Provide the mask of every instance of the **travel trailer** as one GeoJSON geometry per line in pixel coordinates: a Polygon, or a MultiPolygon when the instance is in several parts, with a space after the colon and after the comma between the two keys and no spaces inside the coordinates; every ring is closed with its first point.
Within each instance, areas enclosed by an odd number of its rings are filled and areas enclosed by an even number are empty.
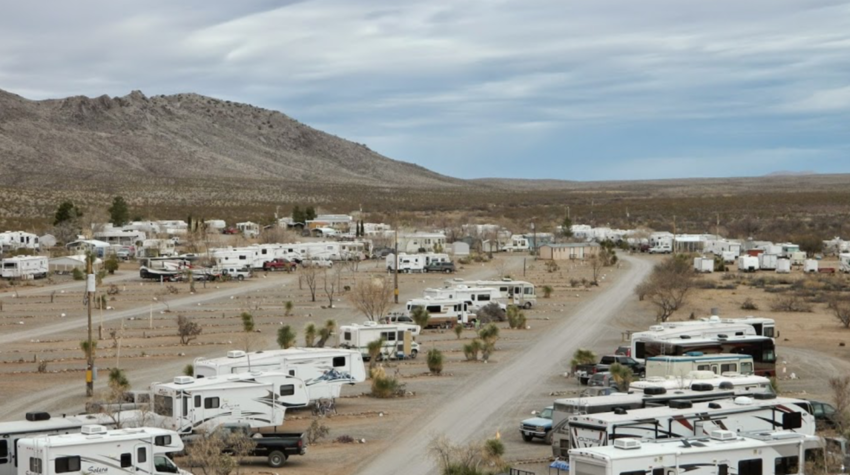
{"type": "Polygon", "coordinates": [[[700,273],[712,273],[714,270],[714,259],[706,257],[695,257],[694,260],[694,268],[695,272],[700,273]]]}
{"type": "Polygon", "coordinates": [[[478,281],[466,281],[462,279],[453,279],[446,281],[445,288],[457,288],[461,286],[472,287],[481,287],[497,289],[502,295],[507,296],[509,303],[523,308],[530,309],[536,304],[537,300],[535,292],[535,288],[532,283],[521,281],[516,281],[506,278],[501,280],[489,281],[480,280],[478,281]]]}
{"type": "Polygon", "coordinates": [[[747,336],[757,336],[754,327],[746,323],[725,323],[719,320],[700,322],[693,321],[685,322],[670,322],[666,325],[651,325],[647,331],[632,333],[630,338],[631,356],[641,362],[646,357],[641,349],[641,343],[665,341],[688,338],[688,339],[711,338],[718,335],[747,336]]]}
{"type": "MultiPolygon", "coordinates": [[[[398,260],[398,273],[419,273],[424,272],[426,264],[426,254],[411,254],[399,253],[398,260]]],[[[396,259],[395,254],[390,253],[386,258],[387,272],[394,272],[396,268],[396,259]]]]}
{"type": "Polygon", "coordinates": [[[850,253],[840,253],[839,256],[839,271],[846,273],[850,273],[850,253]]]}
{"type": "Polygon", "coordinates": [[[61,474],[104,475],[136,475],[140,473],[150,475],[171,474],[192,475],[181,470],[168,458],[167,454],[182,452],[184,445],[179,435],[171,430],[147,427],[143,428],[109,430],[103,425],[87,425],[82,427],[80,433],[36,437],[17,440],[19,459],[17,466],[17,475],[57,475],[61,474]]]}
{"type": "Polygon", "coordinates": [[[205,359],[197,357],[193,364],[195,378],[206,378],[215,376],[258,371],[279,372],[303,380],[309,395],[310,402],[327,398],[339,398],[342,385],[359,383],[365,381],[366,374],[362,356],[358,351],[338,348],[291,348],[285,349],[253,352],[249,353],[239,350],[229,351],[226,357],[205,359]]]}
{"type": "Polygon", "coordinates": [[[649,440],[706,436],[714,430],[729,430],[737,433],[759,431],[789,430],[806,435],[815,435],[816,426],[810,402],[804,400],[778,397],[772,396],[766,399],[741,396],[735,398],[708,402],[675,401],[669,407],[622,410],[599,414],[570,416],[568,423],[572,449],[610,445],[621,439],[636,439],[649,440]]]}
{"type": "Polygon", "coordinates": [[[46,278],[48,274],[48,258],[41,256],[21,256],[7,258],[0,260],[0,277],[8,279],[21,279],[25,280],[46,278]]]}
{"type": "Polygon", "coordinates": [[[718,376],[724,373],[734,373],[749,375],[754,373],[753,356],[736,354],[704,354],[700,352],[693,352],[688,354],[679,356],[658,356],[646,358],[645,365],[646,377],[683,377],[694,371],[710,371],[718,376]]]}
{"type": "Polygon", "coordinates": [[[747,255],[743,255],[738,257],[738,261],[737,263],[739,271],[748,272],[754,272],[760,269],[760,265],[759,258],[755,256],[747,255]]]}
{"type": "Polygon", "coordinates": [[[160,418],[158,425],[176,430],[183,435],[200,429],[209,431],[222,424],[246,424],[253,428],[269,427],[283,424],[285,409],[308,406],[309,398],[304,381],[279,372],[253,372],[223,375],[197,379],[187,376],[175,376],[173,383],[155,383],[151,385],[154,414],[160,418]]]}
{"type": "Polygon", "coordinates": [[[469,323],[468,303],[463,298],[434,298],[427,297],[420,299],[415,299],[411,300],[406,303],[406,314],[410,316],[415,307],[422,307],[429,313],[430,317],[426,328],[450,328],[457,324],[464,325],[469,323]]]}
{"type": "Polygon", "coordinates": [[[569,455],[570,475],[625,475],[668,474],[709,475],[729,474],[752,475],[804,475],[807,461],[822,460],[822,440],[815,436],[784,431],[776,431],[741,434],[726,430],[714,430],[707,436],[684,439],[664,439],[652,441],[641,441],[633,439],[617,439],[613,445],[570,450],[569,455]]]}
{"type": "Polygon", "coordinates": [[[361,325],[355,324],[340,326],[339,347],[358,350],[366,361],[369,357],[368,346],[370,342],[383,339],[384,343],[378,358],[394,358],[403,357],[416,358],[419,351],[419,344],[413,340],[413,334],[408,325],[382,324],[371,322],[361,325]]]}
{"type": "Polygon", "coordinates": [[[54,418],[45,412],[31,412],[26,414],[25,420],[4,422],[0,422],[0,475],[17,475],[17,468],[20,464],[17,454],[18,441],[22,439],[48,435],[72,434],[80,432],[83,426],[96,424],[114,428],[115,422],[108,414],[90,414],[68,417],[64,416],[54,418]]]}
{"type": "Polygon", "coordinates": [[[464,285],[459,285],[453,288],[429,289],[424,290],[424,297],[432,299],[462,299],[467,303],[469,313],[475,312],[484,306],[494,302],[505,308],[508,300],[498,289],[490,287],[468,287],[464,285]]]}
{"type": "Polygon", "coordinates": [[[643,380],[632,382],[629,386],[629,391],[645,391],[649,388],[655,388],[662,387],[669,391],[678,389],[709,390],[716,388],[733,390],[738,394],[755,394],[760,393],[773,394],[773,389],[769,379],[765,377],[753,375],[745,375],[733,373],[728,373],[717,375],[711,371],[693,371],[683,376],[649,377],[643,380]]]}
{"type": "Polygon", "coordinates": [[[646,358],[654,356],[678,356],[693,352],[701,352],[705,354],[728,353],[748,355],[753,358],[755,369],[755,374],[768,377],[776,375],[775,368],[776,360],[775,343],[772,338],[751,335],[741,336],[726,334],[720,334],[713,337],[695,338],[684,336],[678,339],[662,340],[651,340],[639,341],[635,343],[635,357],[646,358]]]}

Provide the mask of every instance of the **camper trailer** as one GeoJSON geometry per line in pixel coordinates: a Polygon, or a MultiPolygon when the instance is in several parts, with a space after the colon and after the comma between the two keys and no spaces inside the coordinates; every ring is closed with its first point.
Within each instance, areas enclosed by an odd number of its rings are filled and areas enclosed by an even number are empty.
{"type": "Polygon", "coordinates": [[[571,448],[586,448],[609,445],[620,439],[636,439],[649,440],[706,436],[714,430],[727,430],[738,432],[788,430],[807,435],[815,435],[816,426],[810,402],[804,400],[787,398],[755,398],[740,396],[735,398],[708,402],[674,401],[669,407],[622,410],[599,414],[570,416],[568,424],[571,435],[571,448]]]}
{"type": "Polygon", "coordinates": [[[747,375],[729,373],[718,375],[711,371],[698,371],[690,372],[683,376],[648,377],[644,380],[632,382],[628,388],[632,391],[645,391],[649,388],[655,388],[662,387],[669,391],[681,389],[704,390],[710,390],[716,388],[733,390],[737,394],[773,394],[774,390],[768,378],[751,374],[747,375]]]}
{"type": "Polygon", "coordinates": [[[724,373],[734,373],[746,375],[754,374],[753,356],[736,354],[704,354],[700,352],[693,352],[682,356],[656,356],[645,359],[646,378],[659,377],[667,378],[668,376],[683,377],[694,371],[710,371],[718,376],[724,373]]]}
{"type": "Polygon", "coordinates": [[[411,300],[406,303],[406,314],[409,316],[415,307],[422,307],[429,313],[430,317],[426,328],[450,328],[457,324],[464,325],[469,323],[469,317],[468,304],[463,298],[434,298],[426,297],[421,299],[415,299],[411,300]]]}
{"type": "MultiPolygon", "coordinates": [[[[424,272],[426,264],[426,254],[411,254],[399,253],[398,258],[398,273],[419,273],[424,272]]],[[[387,272],[394,272],[396,268],[396,255],[391,253],[386,258],[387,272]]]]}
{"type": "Polygon", "coordinates": [[[368,322],[363,325],[345,325],[340,327],[339,346],[343,348],[353,349],[359,351],[365,360],[369,360],[368,344],[373,341],[383,339],[383,346],[378,358],[416,358],[419,351],[419,344],[413,340],[413,334],[408,325],[380,324],[373,322],[368,322]]]}
{"type": "Polygon", "coordinates": [[[695,272],[700,273],[712,273],[714,270],[714,258],[699,257],[695,257],[694,260],[694,268],[695,272]]]}
{"type": "Polygon", "coordinates": [[[0,277],[8,279],[18,279],[25,280],[46,278],[48,274],[48,258],[41,256],[20,256],[18,257],[12,257],[0,260],[0,277]]]}
{"type": "Polygon", "coordinates": [[[17,475],[57,475],[61,474],[100,475],[164,475],[169,474],[192,475],[179,469],[166,455],[183,451],[184,445],[179,435],[171,430],[147,427],[143,428],[109,430],[103,425],[87,425],[82,427],[80,433],[36,437],[17,440],[19,459],[17,465],[17,475]]]}
{"type": "Polygon", "coordinates": [[[468,287],[463,284],[453,288],[443,288],[439,289],[433,288],[424,290],[424,297],[432,299],[459,299],[463,300],[467,303],[469,312],[474,313],[482,307],[494,302],[505,308],[508,301],[498,289],[485,287],[468,287]]]}
{"type": "Polygon", "coordinates": [[[791,272],[791,260],[787,259],[778,259],[776,263],[776,273],[782,273],[786,274],[791,272]]]}
{"type": "Polygon", "coordinates": [[[807,461],[822,460],[822,440],[815,436],[785,431],[774,431],[740,434],[727,430],[714,430],[707,436],[684,439],[664,439],[652,441],[641,441],[633,439],[616,439],[613,445],[570,450],[570,475],[678,474],[701,475],[735,474],[746,475],[804,475],[807,461]]]}
{"type": "Polygon", "coordinates": [[[818,261],[814,259],[807,259],[804,263],[803,271],[806,273],[817,273],[819,268],[818,261]]]}
{"type": "Polygon", "coordinates": [[[775,270],[777,267],[777,263],[779,256],[776,254],[771,254],[763,253],[758,256],[759,264],[759,269],[764,270],[775,270]]]}
{"type": "Polygon", "coordinates": [[[16,475],[19,464],[17,453],[18,440],[40,436],[79,433],[83,426],[97,424],[113,428],[115,424],[113,418],[105,414],[91,414],[67,417],[63,416],[54,418],[45,412],[31,412],[26,414],[25,420],[4,422],[0,422],[0,475],[16,475]]]}
{"type": "Polygon", "coordinates": [[[308,392],[310,402],[327,398],[339,398],[342,385],[359,383],[365,381],[366,375],[362,357],[358,351],[336,348],[291,348],[287,349],[263,351],[247,353],[240,350],[229,351],[226,357],[205,359],[200,357],[193,362],[194,378],[206,378],[215,376],[258,371],[279,372],[303,380],[308,392]]]}
{"type": "Polygon", "coordinates": [[[528,309],[532,308],[537,301],[535,291],[535,287],[532,283],[521,281],[516,281],[506,278],[501,280],[489,281],[480,280],[478,281],[466,281],[462,279],[453,279],[446,281],[445,288],[457,288],[461,286],[494,288],[498,290],[502,295],[506,296],[511,304],[528,309]]]}
{"type": "Polygon", "coordinates": [[[839,256],[839,271],[846,273],[850,273],[850,253],[840,253],[839,256]]]}
{"type": "Polygon", "coordinates": [[[223,375],[197,379],[187,376],[175,376],[173,383],[155,383],[150,386],[153,399],[153,411],[159,418],[158,425],[172,429],[184,434],[199,430],[212,430],[219,425],[235,423],[246,424],[253,428],[282,425],[286,408],[303,407],[308,405],[309,397],[303,380],[278,372],[253,372],[223,375]]]}
{"type": "Polygon", "coordinates": [[[743,255],[738,257],[738,270],[745,272],[754,272],[760,269],[760,265],[759,258],[755,256],[747,255],[743,255]]]}

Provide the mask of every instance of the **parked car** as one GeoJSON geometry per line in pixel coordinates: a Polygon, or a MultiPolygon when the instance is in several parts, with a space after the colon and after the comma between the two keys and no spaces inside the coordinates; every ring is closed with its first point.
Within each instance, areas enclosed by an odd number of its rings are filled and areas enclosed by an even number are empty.
{"type": "Polygon", "coordinates": [[[325,259],[304,259],[301,263],[302,267],[320,267],[329,268],[333,266],[333,261],[325,259]]]}
{"type": "Polygon", "coordinates": [[[525,442],[530,442],[535,438],[543,439],[547,443],[552,443],[549,437],[552,427],[552,419],[553,407],[549,406],[539,412],[535,411],[532,414],[536,416],[522,421],[520,425],[521,436],[525,442]]]}
{"type": "Polygon", "coordinates": [[[665,245],[660,245],[650,248],[648,251],[649,254],[669,254],[673,251],[670,245],[664,244],[665,245]]]}
{"type": "Polygon", "coordinates": [[[246,267],[223,267],[220,271],[222,278],[229,278],[241,281],[252,276],[251,270],[246,267]]]}
{"type": "Polygon", "coordinates": [[[830,404],[820,401],[810,400],[813,410],[813,415],[818,426],[832,428],[836,427],[837,417],[836,409],[830,404]]]}
{"type": "Polygon", "coordinates": [[[263,271],[282,271],[291,272],[297,268],[297,264],[288,260],[284,258],[277,258],[270,261],[263,262],[263,271]]]}
{"type": "Polygon", "coordinates": [[[424,267],[424,271],[427,272],[454,273],[456,269],[453,262],[434,262],[424,267]]]}
{"type": "MultiPolygon", "coordinates": [[[[214,436],[223,437],[227,440],[229,434],[237,433],[247,435],[254,444],[254,448],[248,452],[247,456],[266,457],[269,466],[277,468],[283,466],[291,455],[306,455],[306,449],[305,434],[298,433],[254,432],[247,424],[223,424],[215,429],[210,435],[201,435],[184,437],[185,444],[190,444],[202,437],[214,436]]],[[[227,453],[230,449],[226,448],[223,452],[227,453]]]]}
{"type": "Polygon", "coordinates": [[[593,387],[615,387],[616,383],[614,380],[612,375],[607,371],[594,373],[589,379],[588,382],[588,386],[593,387]]]}
{"type": "Polygon", "coordinates": [[[603,372],[608,370],[612,364],[617,363],[630,368],[635,376],[642,378],[645,378],[645,365],[627,356],[616,355],[602,356],[596,368],[596,372],[603,372]]]}
{"type": "Polygon", "coordinates": [[[614,351],[614,355],[626,356],[630,356],[631,349],[630,346],[619,346],[615,352],[614,351]]]}

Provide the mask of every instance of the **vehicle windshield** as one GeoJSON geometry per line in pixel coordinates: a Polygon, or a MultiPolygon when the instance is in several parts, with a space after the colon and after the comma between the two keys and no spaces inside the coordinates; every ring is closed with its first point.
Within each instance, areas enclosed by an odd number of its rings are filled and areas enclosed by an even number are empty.
{"type": "Polygon", "coordinates": [[[544,419],[548,419],[551,420],[552,418],[552,414],[553,410],[551,408],[547,408],[540,412],[539,417],[544,419]]]}

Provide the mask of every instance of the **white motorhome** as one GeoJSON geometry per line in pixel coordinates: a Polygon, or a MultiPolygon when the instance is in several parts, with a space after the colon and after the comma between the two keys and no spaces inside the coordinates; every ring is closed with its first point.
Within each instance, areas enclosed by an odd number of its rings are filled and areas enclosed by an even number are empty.
{"type": "Polygon", "coordinates": [[[661,377],[665,378],[669,376],[683,377],[694,371],[710,371],[717,375],[725,373],[734,373],[746,375],[754,374],[754,365],[752,356],[736,354],[703,354],[699,352],[694,352],[690,354],[679,356],[658,356],[646,358],[645,365],[646,377],[661,377]]]}
{"type": "Polygon", "coordinates": [[[336,348],[290,348],[285,349],[253,352],[249,353],[239,350],[229,351],[226,357],[205,359],[197,357],[193,364],[195,378],[206,378],[214,376],[259,371],[280,372],[303,380],[309,394],[310,402],[327,398],[339,398],[342,385],[359,383],[365,381],[366,374],[362,356],[358,351],[336,348]]]}
{"type": "Polygon", "coordinates": [[[493,288],[498,290],[501,294],[506,296],[511,304],[528,309],[530,309],[537,301],[534,284],[523,281],[517,281],[506,278],[501,280],[489,281],[482,280],[476,281],[466,281],[462,279],[453,279],[446,281],[445,288],[457,288],[461,286],[493,288]]]}
{"type": "Polygon", "coordinates": [[[424,294],[424,298],[439,299],[461,299],[467,302],[469,312],[475,312],[484,306],[494,302],[504,308],[508,300],[498,289],[490,287],[468,287],[464,285],[459,285],[453,288],[435,288],[425,289],[424,294]]]}
{"type": "Polygon", "coordinates": [[[95,424],[114,427],[115,421],[107,414],[89,414],[76,416],[52,418],[47,412],[31,412],[26,414],[26,420],[0,422],[0,475],[16,475],[19,464],[23,459],[19,460],[17,454],[17,440],[39,436],[79,433],[83,426],[95,424]]]}
{"type": "Polygon", "coordinates": [[[453,327],[458,324],[463,325],[469,323],[469,312],[468,308],[469,304],[462,298],[434,298],[427,297],[420,299],[412,299],[406,303],[406,313],[409,317],[415,307],[422,307],[429,313],[430,317],[426,328],[448,328],[453,327]]]}
{"type": "Polygon", "coordinates": [[[725,430],[714,430],[708,436],[684,439],[663,439],[651,441],[640,441],[633,439],[617,439],[613,445],[569,450],[570,475],[669,475],[685,473],[689,475],[781,475],[806,475],[806,462],[822,459],[822,439],[816,436],[784,431],[776,431],[740,434],[725,430]]]}
{"type": "MultiPolygon", "coordinates": [[[[398,272],[403,273],[419,273],[424,271],[426,264],[426,254],[411,254],[399,253],[398,258],[398,272]]],[[[396,256],[392,253],[386,256],[386,264],[388,272],[394,272],[396,268],[396,256]]]]}
{"type": "Polygon", "coordinates": [[[770,318],[750,316],[731,318],[722,318],[716,315],[706,317],[702,317],[697,320],[691,321],[673,321],[663,322],[659,325],[665,328],[674,328],[694,326],[705,326],[706,324],[729,325],[747,324],[753,327],[756,335],[773,338],[779,336],[776,331],[775,320],[770,318]]]}
{"type": "Polygon", "coordinates": [[[162,425],[182,433],[190,433],[196,430],[211,430],[224,423],[241,423],[257,428],[281,425],[287,408],[303,407],[309,404],[309,396],[303,380],[278,372],[255,372],[222,375],[197,379],[187,376],[175,376],[173,383],[155,383],[151,385],[154,414],[160,417],[162,425]]]}
{"type": "Polygon", "coordinates": [[[168,458],[167,454],[182,452],[184,445],[179,435],[171,430],[146,427],[142,428],[110,430],[101,425],[87,425],[82,427],[80,433],[37,437],[18,440],[19,461],[16,475],[57,475],[61,474],[100,475],[136,475],[140,473],[149,475],[170,474],[192,475],[180,469],[168,458]]]}
{"type": "Polygon", "coordinates": [[[716,337],[720,335],[747,336],[755,336],[756,332],[752,325],[745,323],[726,323],[718,320],[703,322],[667,322],[669,325],[651,325],[648,331],[631,333],[630,356],[640,361],[644,360],[645,356],[640,343],[675,340],[684,338],[693,339],[702,339],[716,337]]]}
{"type": "Polygon", "coordinates": [[[760,266],[759,257],[747,255],[743,255],[738,257],[737,265],[739,271],[748,272],[754,272],[759,270],[760,266]]]}
{"type": "Polygon", "coordinates": [[[43,256],[20,256],[16,257],[12,257],[0,260],[0,277],[8,279],[22,279],[26,280],[33,279],[46,278],[48,274],[48,269],[49,265],[48,258],[43,256]]]}
{"type": "Polygon", "coordinates": [[[732,390],[737,394],[774,394],[774,390],[768,378],[751,374],[747,375],[728,373],[718,375],[710,371],[692,371],[683,376],[648,377],[644,380],[632,382],[629,386],[630,391],[645,391],[649,388],[664,388],[669,391],[681,389],[704,390],[711,390],[717,388],[727,390],[732,390]]]}
{"type": "Polygon", "coordinates": [[[600,414],[571,416],[568,423],[571,436],[571,449],[610,445],[621,439],[636,439],[649,440],[706,436],[714,430],[729,430],[735,432],[790,430],[800,434],[815,435],[816,426],[810,401],[787,398],[755,398],[740,396],[735,398],[708,402],[674,401],[669,407],[622,410],[600,414]]]}
{"type": "Polygon", "coordinates": [[[414,358],[419,354],[419,344],[414,341],[412,333],[408,325],[380,324],[373,322],[368,322],[362,325],[354,324],[340,326],[339,347],[358,350],[366,361],[369,357],[368,344],[373,341],[383,339],[383,346],[378,358],[396,358],[400,356],[414,358]]]}

